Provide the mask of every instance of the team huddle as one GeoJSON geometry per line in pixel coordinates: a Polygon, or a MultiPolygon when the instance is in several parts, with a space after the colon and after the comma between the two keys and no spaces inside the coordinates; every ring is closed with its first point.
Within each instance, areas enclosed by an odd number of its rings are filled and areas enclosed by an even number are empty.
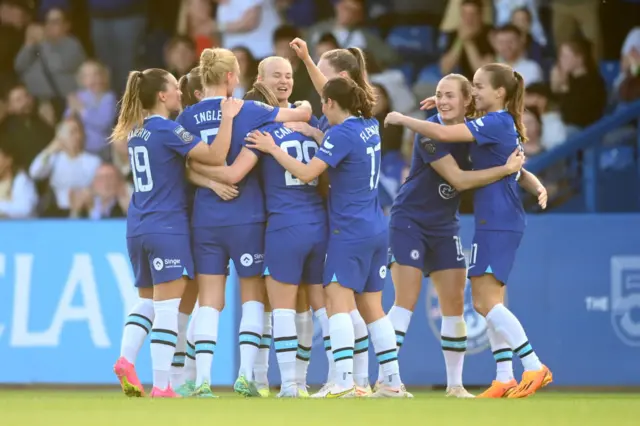
{"type": "Polygon", "coordinates": [[[150,397],[214,397],[210,384],[229,261],[233,261],[239,278],[242,313],[239,330],[240,366],[234,392],[249,397],[269,397],[268,358],[273,343],[282,381],[278,398],[413,398],[401,381],[398,357],[424,277],[429,276],[437,292],[442,312],[441,341],[447,375],[447,397],[472,398],[461,383],[467,336],[463,314],[465,279],[470,278],[475,309],[487,319],[489,337],[496,364],[496,378],[480,398],[523,398],[553,381],[551,371],[540,362],[517,318],[504,305],[504,290],[526,225],[518,185],[537,196],[542,207],[546,207],[546,191],[537,178],[525,170],[521,144],[527,141],[522,123],[524,83],[521,76],[506,65],[488,64],[477,71],[473,83],[454,73],[441,79],[434,97],[423,101],[423,109],[437,107],[438,114],[425,121],[391,112],[383,125],[401,125],[416,132],[410,174],[401,188],[387,221],[378,201],[381,154],[380,123],[373,117],[374,93],[366,77],[364,57],[359,48],[329,50],[315,65],[303,40],[295,38],[290,45],[305,65],[322,101],[322,116],[317,120],[308,101],[290,103],[293,82],[291,64],[282,57],[269,57],[260,63],[256,82],[241,101],[230,97],[239,82],[239,66],[231,50],[204,49],[198,66],[178,81],[164,69],[131,72],[112,139],[116,143],[127,141],[135,187],[127,218],[127,246],[140,298],[125,323],[120,356],[113,368],[127,396],[145,396],[134,366],[139,350],[150,333],[153,386],[150,397]],[[314,315],[321,327],[329,366],[326,383],[316,394],[308,395],[306,379],[312,345],[314,315]],[[459,191],[473,188],[476,228],[468,269],[458,234],[459,191]],[[382,308],[382,290],[390,269],[397,299],[388,314],[382,308]],[[379,364],[379,377],[372,389],[369,380],[369,339],[379,364]],[[514,351],[526,370],[518,384],[511,365],[514,351]]]}

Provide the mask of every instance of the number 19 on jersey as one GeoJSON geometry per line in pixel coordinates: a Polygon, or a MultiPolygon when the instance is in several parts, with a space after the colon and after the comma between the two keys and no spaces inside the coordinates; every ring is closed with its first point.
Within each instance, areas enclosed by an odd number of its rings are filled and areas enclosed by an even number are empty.
{"type": "Polygon", "coordinates": [[[146,147],[142,146],[137,146],[135,147],[129,147],[128,149],[133,177],[134,189],[135,192],[150,192],[153,188],[153,180],[151,172],[148,151],[146,147]]]}

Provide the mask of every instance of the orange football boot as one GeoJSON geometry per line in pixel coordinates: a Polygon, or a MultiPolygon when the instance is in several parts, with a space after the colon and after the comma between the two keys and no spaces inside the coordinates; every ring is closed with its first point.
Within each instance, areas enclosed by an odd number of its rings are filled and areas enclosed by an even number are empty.
{"type": "Polygon", "coordinates": [[[504,398],[509,396],[518,386],[518,384],[514,378],[508,382],[502,382],[494,380],[489,388],[479,395],[476,396],[476,398],[504,398]]]}
{"type": "Polygon", "coordinates": [[[523,398],[531,395],[554,380],[551,372],[547,366],[543,365],[541,369],[536,371],[524,371],[521,382],[515,390],[509,394],[508,398],[523,398]]]}

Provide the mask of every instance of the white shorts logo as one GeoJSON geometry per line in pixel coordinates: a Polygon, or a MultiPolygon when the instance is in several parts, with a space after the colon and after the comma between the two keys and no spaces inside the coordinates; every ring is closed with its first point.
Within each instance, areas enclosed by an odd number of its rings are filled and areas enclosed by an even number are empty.
{"type": "Polygon", "coordinates": [[[383,265],[383,266],[380,267],[379,274],[382,279],[385,279],[387,274],[387,267],[383,265]]]}
{"type": "Polygon", "coordinates": [[[411,251],[410,254],[411,259],[416,260],[418,260],[420,256],[420,255],[419,251],[414,249],[414,250],[411,251]]]}
{"type": "Polygon", "coordinates": [[[241,262],[242,266],[247,267],[251,266],[253,263],[253,257],[251,254],[247,253],[246,253],[242,255],[240,259],[240,264],[241,262]]]}
{"type": "Polygon", "coordinates": [[[153,266],[156,271],[160,271],[163,269],[164,265],[164,263],[162,259],[158,258],[154,258],[153,261],[153,266]]]}

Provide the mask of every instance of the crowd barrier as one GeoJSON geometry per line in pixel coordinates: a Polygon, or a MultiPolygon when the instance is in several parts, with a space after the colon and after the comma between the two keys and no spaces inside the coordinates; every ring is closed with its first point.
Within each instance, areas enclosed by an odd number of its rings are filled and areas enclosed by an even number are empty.
{"type": "MultiPolygon", "coordinates": [[[[0,383],[40,383],[105,384],[116,383],[111,368],[118,355],[123,321],[136,296],[125,246],[125,223],[117,221],[0,221],[0,366],[0,383]]],[[[521,320],[536,351],[554,372],[555,384],[567,386],[640,386],[640,215],[568,215],[531,215],[507,292],[507,304],[521,320]]],[[[444,364],[439,342],[440,313],[435,293],[426,279],[424,289],[399,356],[403,378],[408,386],[439,385],[445,382],[444,364]]],[[[221,320],[213,374],[213,385],[232,385],[237,371],[237,328],[240,314],[235,273],[231,270],[226,305],[221,320]]],[[[474,312],[467,287],[465,314],[468,331],[468,349],[464,371],[464,383],[481,385],[491,382],[495,366],[489,348],[484,319],[474,312]]],[[[325,380],[327,364],[317,323],[308,382],[317,385],[325,380]]],[[[137,364],[143,383],[151,380],[148,345],[144,347],[137,364]]],[[[464,247],[470,248],[473,230],[472,218],[462,217],[462,239],[464,247]]],[[[385,308],[392,306],[394,293],[390,279],[384,293],[385,308]]],[[[272,384],[279,381],[276,360],[272,350],[270,376],[272,384]]],[[[372,378],[378,375],[372,349],[370,365],[372,378]]],[[[519,374],[520,362],[513,359],[519,374]]]]}

